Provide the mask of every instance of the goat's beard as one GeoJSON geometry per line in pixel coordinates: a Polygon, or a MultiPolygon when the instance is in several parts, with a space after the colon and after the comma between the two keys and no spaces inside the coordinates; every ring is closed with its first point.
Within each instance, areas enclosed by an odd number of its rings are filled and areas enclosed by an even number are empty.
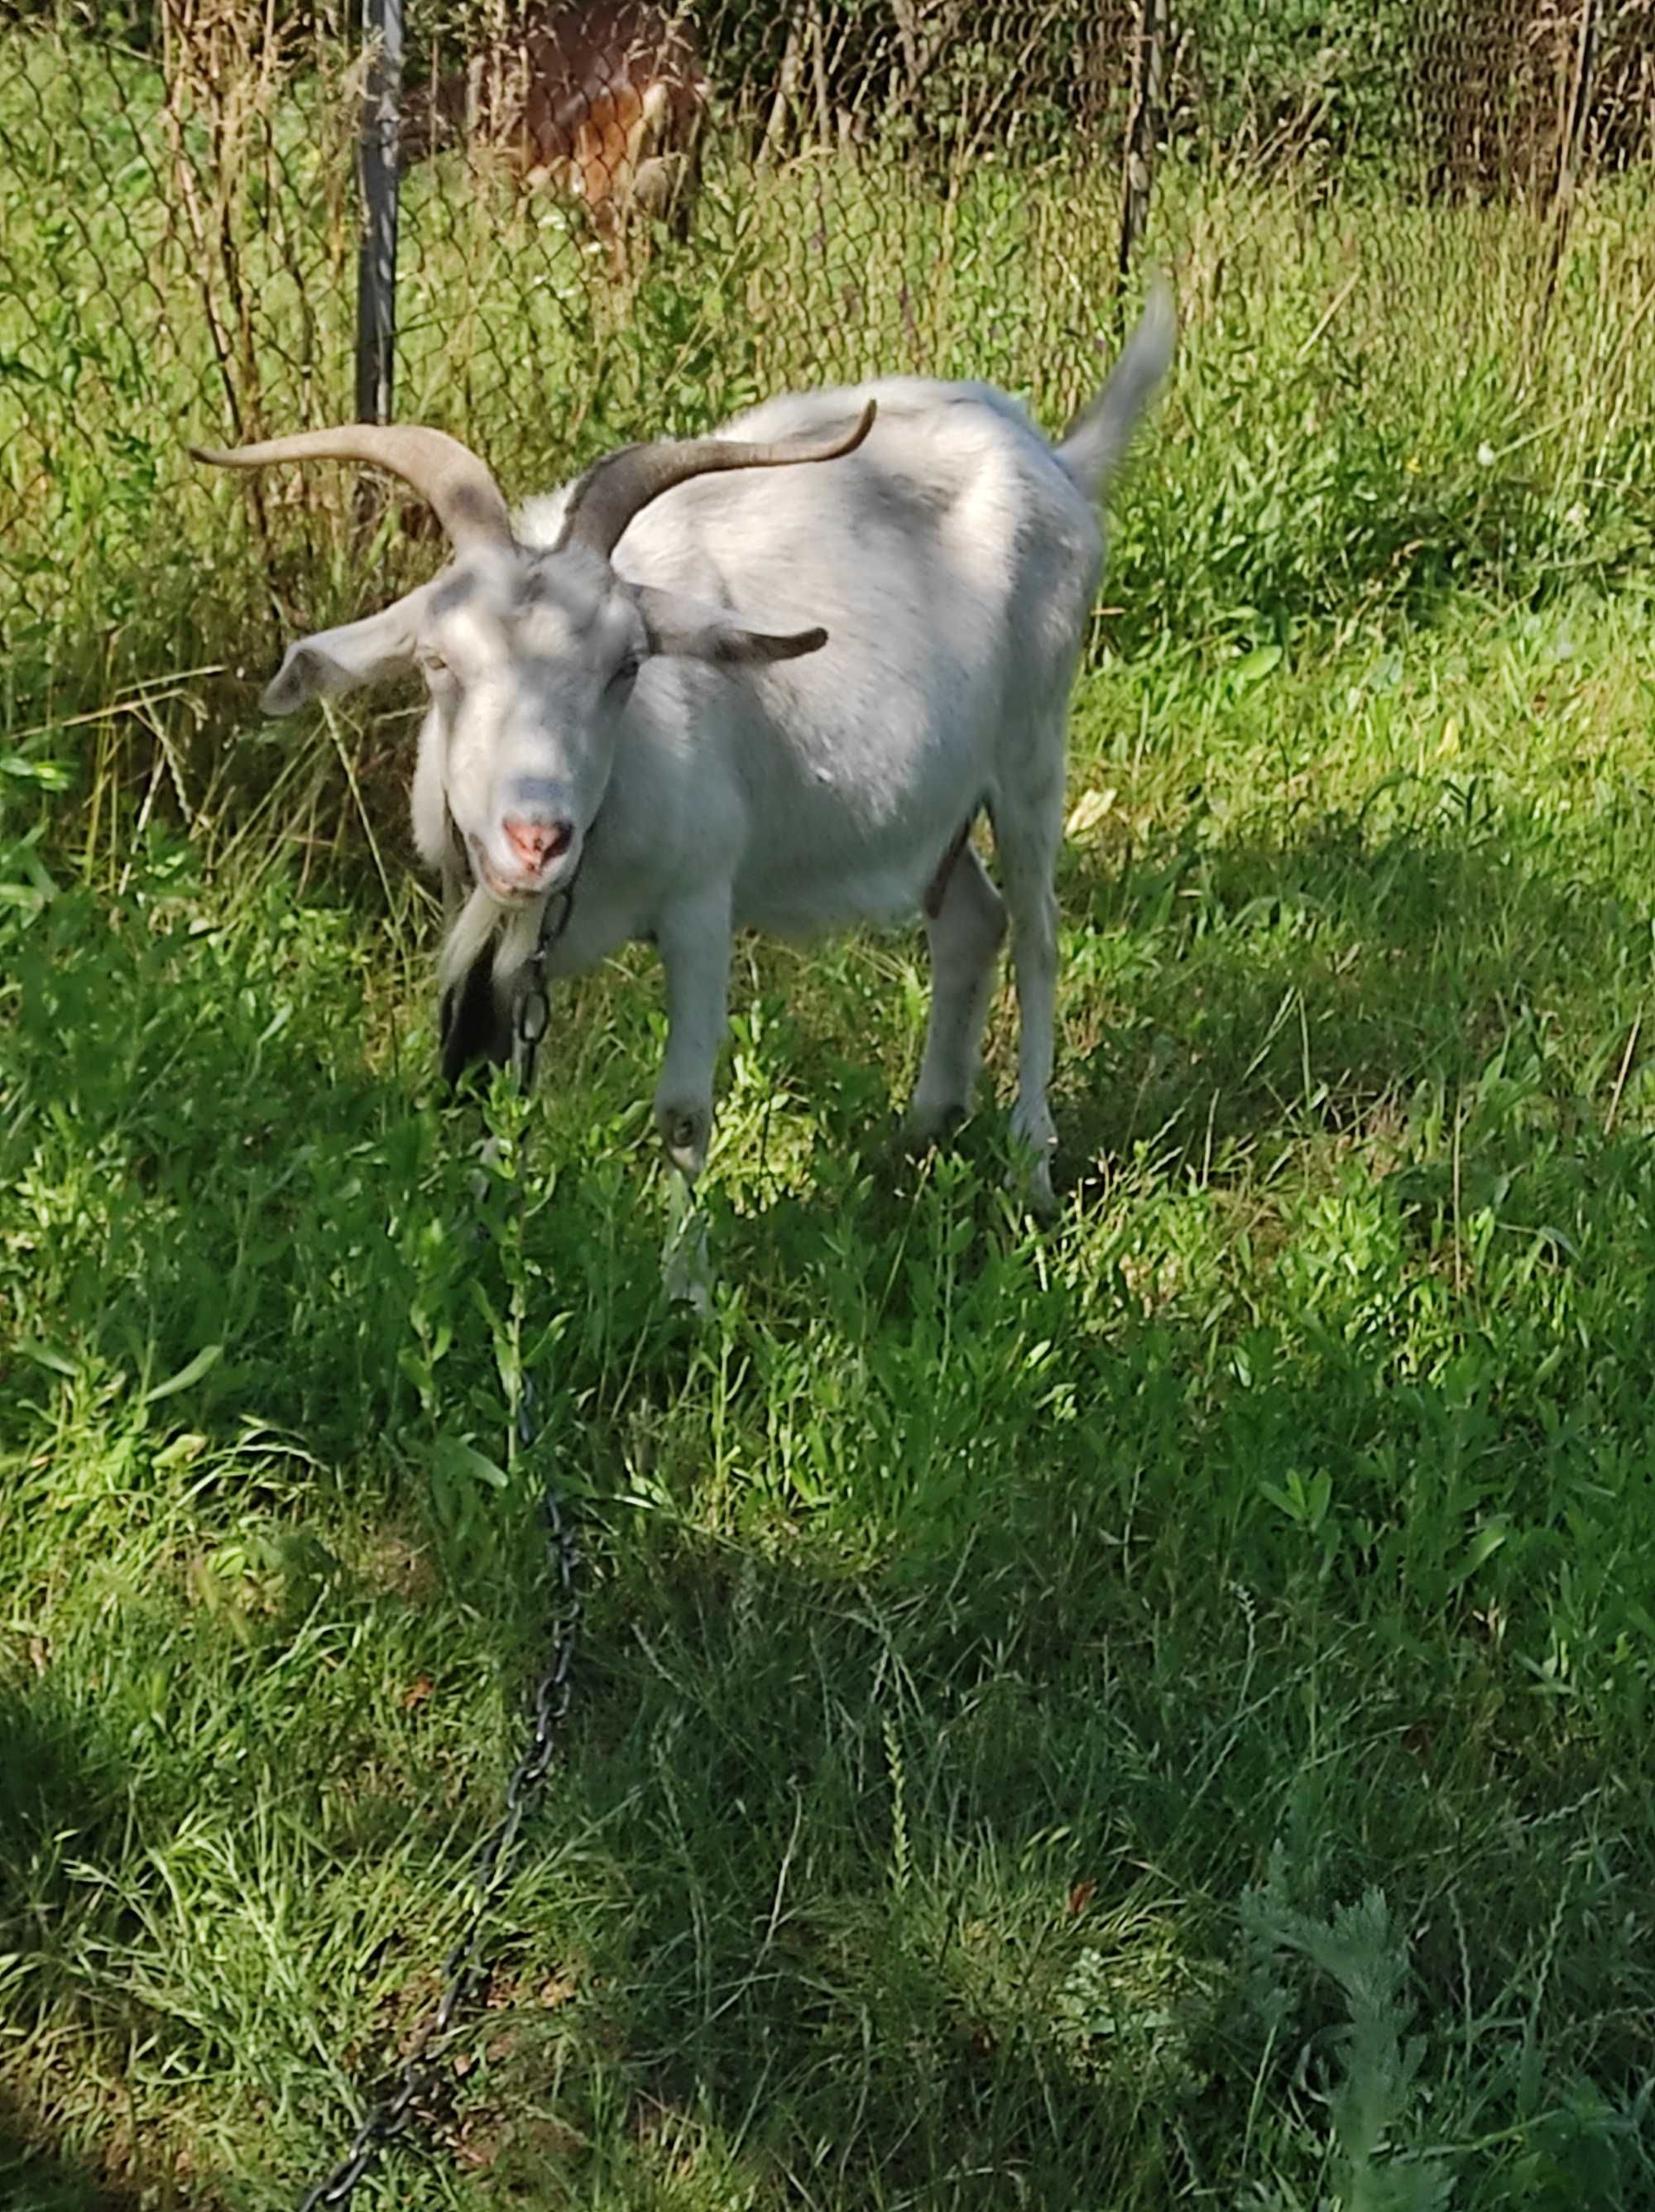
{"type": "Polygon", "coordinates": [[[446,938],[439,959],[439,990],[445,994],[459,987],[480,959],[491,951],[495,975],[502,980],[512,976],[533,953],[538,938],[544,900],[535,899],[504,903],[480,885],[474,887],[446,938]]]}

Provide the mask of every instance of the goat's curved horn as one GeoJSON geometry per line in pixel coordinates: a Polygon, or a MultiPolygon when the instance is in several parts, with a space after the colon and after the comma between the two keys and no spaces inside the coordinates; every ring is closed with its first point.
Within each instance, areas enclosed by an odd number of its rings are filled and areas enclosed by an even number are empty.
{"type": "Polygon", "coordinates": [[[401,478],[429,503],[457,550],[484,543],[509,546],[514,542],[506,501],[486,465],[458,441],[436,429],[417,426],[358,424],[290,434],[229,449],[188,448],[193,459],[216,466],[253,468],[281,462],[326,459],[357,462],[381,468],[401,478]]]}
{"type": "Polygon", "coordinates": [[[596,464],[575,485],[566,509],[557,548],[578,544],[609,558],[633,518],[647,505],[672,488],[696,476],[719,471],[832,460],[854,452],[867,437],[876,416],[876,402],[870,398],[852,429],[826,441],[784,441],[760,443],[713,438],[640,444],[619,449],[596,464]]]}

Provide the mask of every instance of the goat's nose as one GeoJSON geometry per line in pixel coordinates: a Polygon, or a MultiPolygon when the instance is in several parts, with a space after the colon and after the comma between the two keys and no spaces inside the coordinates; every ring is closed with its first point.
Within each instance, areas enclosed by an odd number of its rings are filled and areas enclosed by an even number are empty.
{"type": "Polygon", "coordinates": [[[538,868],[562,854],[569,847],[574,836],[573,823],[561,819],[549,822],[508,818],[502,823],[505,837],[517,857],[526,866],[538,868]]]}

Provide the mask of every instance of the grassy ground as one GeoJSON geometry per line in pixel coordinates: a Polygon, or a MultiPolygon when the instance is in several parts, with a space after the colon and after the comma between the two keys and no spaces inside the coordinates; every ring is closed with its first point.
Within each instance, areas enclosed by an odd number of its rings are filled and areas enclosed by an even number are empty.
{"type": "MultiPolygon", "coordinates": [[[[405,720],[396,711],[269,731],[249,702],[286,627],[360,606],[431,550],[386,544],[353,568],[340,494],[273,498],[263,540],[239,492],[189,483],[177,453],[212,381],[200,290],[137,218],[147,186],[113,136],[106,197],[54,210],[50,167],[73,133],[0,72],[0,390],[8,602],[0,946],[0,2199],[34,2212],[291,2206],[429,1998],[544,1643],[534,1496],[549,1469],[581,1501],[591,1571],[572,1732],[497,1931],[486,2020],[371,2203],[892,2212],[898,2207],[1640,2208],[1655,2202],[1655,1832],[1646,1753],[1655,1649],[1652,692],[1655,238],[1636,178],[1590,195],[1561,254],[1534,216],[1169,176],[1153,249],[1177,269],[1187,330],[1175,386],[1130,484],[1075,732],[1057,1099],[1068,1190],[1061,1226],[1029,1233],[999,1198],[1001,1115],[985,1110],[953,1158],[900,1161],[893,1113],[916,1064],[924,980],[908,941],[744,953],[711,1194],[721,1304],[699,1329],[663,1310],[648,1100],[662,1037],[654,969],[642,952],[565,995],[532,1113],[500,1097],[493,1237],[472,1236],[475,1119],[435,1097],[426,900],[401,868],[405,720]],[[159,288],[159,337],[119,343],[106,265],[159,288]],[[71,275],[22,328],[21,271],[54,252],[71,275]],[[510,1417],[526,1370],[547,1427],[525,1450],[510,1417]]],[[[863,169],[709,195],[703,239],[589,344],[581,420],[509,407],[505,305],[463,356],[410,319],[407,379],[518,481],[633,411],[685,427],[709,395],[922,353],[1026,387],[1054,420],[1096,370],[1098,179],[987,179],[951,216],[863,169]],[[885,261],[812,258],[807,222],[868,239],[885,261]]],[[[499,302],[549,264],[498,252],[499,302]]],[[[319,270],[332,216],[300,192],[319,270]]]]}
{"type": "Polygon", "coordinates": [[[586,1502],[593,1578],[572,1739],[503,1921],[480,2058],[454,2066],[419,2201],[664,2206],[1648,2203],[1652,1853],[1651,1094],[1642,1046],[1655,894],[1645,599],[1563,598],[1541,616],[1467,600],[1402,641],[1241,662],[1117,661],[1087,681],[1076,728],[1080,826],[1065,866],[1063,1121],[1071,1187],[1062,1228],[1029,1237],[1001,1210],[989,1116],[956,1159],[910,1171],[891,1157],[889,1103],[912,1068],[922,981],[907,945],[757,957],[740,991],[714,1202],[723,1299],[699,1334],[660,1311],[645,1101],[660,1022],[646,961],[574,993],[533,1116],[496,1109],[511,1137],[495,1241],[468,1241],[467,1120],[431,1103],[429,1012],[411,939],[356,902],[295,903],[277,874],[240,896],[157,837],[119,895],[66,885],[7,953],[0,1281],[15,1330],[3,1370],[4,2083],[16,2140],[55,2147],[14,2202],[89,2205],[94,2168],[139,2203],[283,2204],[338,2140],[350,2097],[429,1998],[463,1870],[510,1757],[543,1630],[532,1498],[549,1469],[586,1502]],[[538,1380],[547,1440],[514,1453],[507,1413],[520,1368],[538,1380]]]}

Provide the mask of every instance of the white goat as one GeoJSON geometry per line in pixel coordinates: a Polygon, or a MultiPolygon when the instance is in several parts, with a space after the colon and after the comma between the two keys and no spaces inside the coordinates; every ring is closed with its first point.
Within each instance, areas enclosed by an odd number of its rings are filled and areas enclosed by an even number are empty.
{"type": "Polygon", "coordinates": [[[934,981],[910,1133],[928,1140],[967,1111],[1008,905],[1021,1035],[1014,1122],[1030,1203],[1049,1211],[1055,1131],[1049,1109],[1057,950],[1054,870],[1063,814],[1067,708],[1103,560],[1098,499],[1171,357],[1175,324],[1169,294],[1159,288],[1106,385],[1054,448],[1018,404],[987,386],[902,379],[772,400],[703,441],[626,447],[512,520],[490,472],[461,445],[428,428],[350,426],[196,456],[237,468],[319,458],[374,464],[398,474],[429,501],[455,547],[450,567],[381,612],[291,645],[263,701],[273,715],[419,665],[429,692],[412,793],[417,846],[443,878],[450,927],[441,960],[446,1070],[509,1053],[514,1000],[554,896],[563,923],[545,956],[549,976],[587,971],[630,939],[653,939],[665,965],[670,1036],[654,1109],[664,1148],[691,1191],[706,1158],[734,930],[797,937],[925,914],[934,981]],[[1006,887],[1004,905],[966,838],[979,808],[989,814],[1006,887]]]}

